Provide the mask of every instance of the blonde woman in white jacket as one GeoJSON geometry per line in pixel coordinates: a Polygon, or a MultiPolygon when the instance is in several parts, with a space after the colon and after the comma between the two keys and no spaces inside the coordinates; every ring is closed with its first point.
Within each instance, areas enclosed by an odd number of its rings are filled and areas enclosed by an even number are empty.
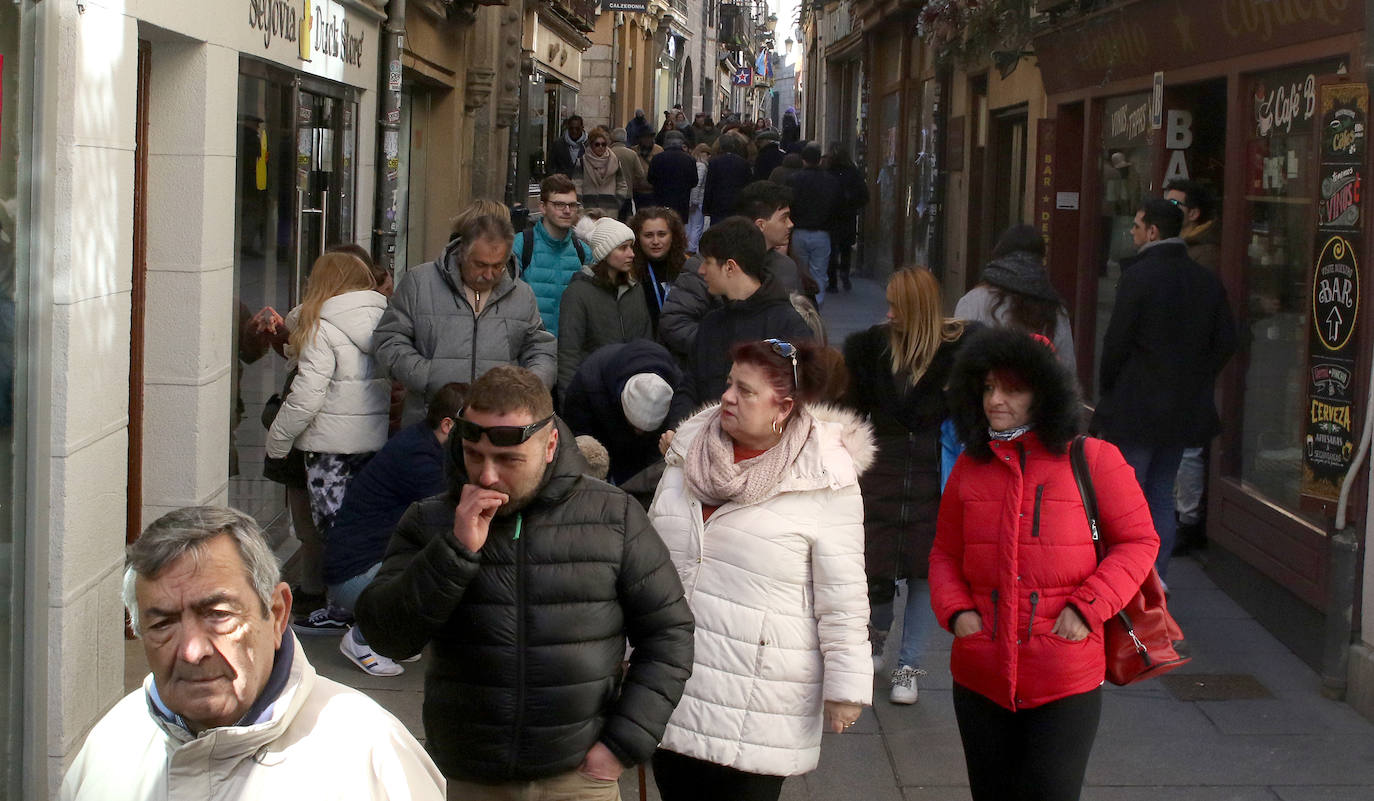
{"type": "Polygon", "coordinates": [[[869,425],[851,413],[812,402],[844,384],[842,360],[835,351],[810,344],[769,340],[735,345],[728,385],[719,405],[702,410],[679,427],[666,452],[666,469],[649,513],[670,551],[696,620],[694,669],[654,759],[655,778],[664,801],[772,801],[778,798],[785,777],[810,772],[818,764],[822,731],[844,732],[871,702],[873,669],[867,638],[867,603],[859,474],[872,462],[873,442],[869,425]]]}
{"type": "Polygon", "coordinates": [[[293,445],[305,453],[311,513],[322,541],[327,541],[328,527],[341,503],[349,480],[387,440],[390,384],[380,373],[373,358],[373,329],[388,304],[385,296],[375,291],[375,281],[364,263],[351,254],[335,252],[322,255],[313,266],[288,344],[298,361],[298,373],[269,431],[266,445],[267,457],[286,457],[293,445]]]}

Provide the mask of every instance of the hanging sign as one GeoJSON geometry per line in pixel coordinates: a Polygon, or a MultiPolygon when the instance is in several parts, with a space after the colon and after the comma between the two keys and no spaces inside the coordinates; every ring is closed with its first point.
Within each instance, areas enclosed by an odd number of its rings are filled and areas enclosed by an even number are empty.
{"type": "Polygon", "coordinates": [[[1366,147],[1365,128],[1368,121],[1368,92],[1366,84],[1339,83],[1317,87],[1314,100],[1320,166],[1316,200],[1314,261],[1310,287],[1312,328],[1308,332],[1309,367],[1301,491],[1304,497],[1328,504],[1337,500],[1355,448],[1354,418],[1358,343],[1356,335],[1361,303],[1360,253],[1362,244],[1362,174],[1366,147]]]}
{"type": "Polygon", "coordinates": [[[1037,122],[1037,150],[1035,166],[1035,179],[1034,226],[1045,242],[1047,264],[1050,250],[1053,213],[1059,206],[1059,194],[1055,190],[1055,147],[1056,119],[1042,119],[1037,122]]]}

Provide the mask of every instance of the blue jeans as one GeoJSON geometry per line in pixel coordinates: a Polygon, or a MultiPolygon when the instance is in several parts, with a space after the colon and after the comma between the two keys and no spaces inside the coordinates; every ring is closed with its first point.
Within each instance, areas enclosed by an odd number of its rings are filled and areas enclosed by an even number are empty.
{"type": "Polygon", "coordinates": [[[371,582],[378,572],[382,563],[378,562],[362,573],[337,584],[327,586],[327,595],[330,603],[334,606],[352,613],[360,594],[371,582]]]}
{"type": "Polygon", "coordinates": [[[816,298],[816,304],[819,308],[824,299],[828,276],[831,247],[829,231],[797,228],[792,231],[792,247],[799,260],[799,266],[806,267],[819,286],[816,298]]]}
{"type": "Polygon", "coordinates": [[[1155,528],[1160,540],[1160,546],[1155,565],[1161,579],[1167,581],[1167,569],[1177,532],[1177,521],[1175,516],[1174,487],[1184,450],[1184,446],[1172,445],[1153,445],[1134,443],[1116,443],[1127,463],[1134,469],[1148,505],[1155,528]]]}
{"type": "MultiPolygon", "coordinates": [[[[904,598],[902,635],[896,667],[908,666],[919,667],[929,633],[935,624],[930,603],[929,582],[925,579],[910,578],[897,581],[904,598]]],[[[894,619],[897,602],[895,598],[891,603],[876,604],[871,611],[872,625],[879,631],[888,632],[894,619]]]]}

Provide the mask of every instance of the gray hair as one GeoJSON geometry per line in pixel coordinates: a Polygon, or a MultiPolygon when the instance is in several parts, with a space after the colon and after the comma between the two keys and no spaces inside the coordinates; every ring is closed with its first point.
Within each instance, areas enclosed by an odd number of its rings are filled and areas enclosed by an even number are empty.
{"type": "Polygon", "coordinates": [[[263,616],[268,617],[273,593],[281,578],[280,567],[256,522],[249,516],[235,509],[224,507],[201,506],[181,508],[165,514],[147,527],[136,542],[127,547],[121,599],[129,614],[134,635],[141,634],[135,587],[137,578],[152,580],[166,567],[187,554],[197,562],[208,543],[221,535],[232,537],[244,565],[245,577],[258,596],[263,616]]]}

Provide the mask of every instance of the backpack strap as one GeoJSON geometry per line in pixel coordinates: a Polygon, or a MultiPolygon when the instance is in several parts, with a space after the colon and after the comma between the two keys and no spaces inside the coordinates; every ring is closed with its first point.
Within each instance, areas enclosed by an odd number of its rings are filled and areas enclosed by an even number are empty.
{"type": "Polygon", "coordinates": [[[570,237],[571,235],[574,248],[580,263],[585,264],[587,261],[587,257],[582,242],[570,230],[569,235],[570,237]]]}
{"type": "Polygon", "coordinates": [[[533,254],[533,234],[532,230],[527,230],[522,233],[521,256],[520,255],[521,272],[522,275],[529,267],[531,263],[533,254]]]}

